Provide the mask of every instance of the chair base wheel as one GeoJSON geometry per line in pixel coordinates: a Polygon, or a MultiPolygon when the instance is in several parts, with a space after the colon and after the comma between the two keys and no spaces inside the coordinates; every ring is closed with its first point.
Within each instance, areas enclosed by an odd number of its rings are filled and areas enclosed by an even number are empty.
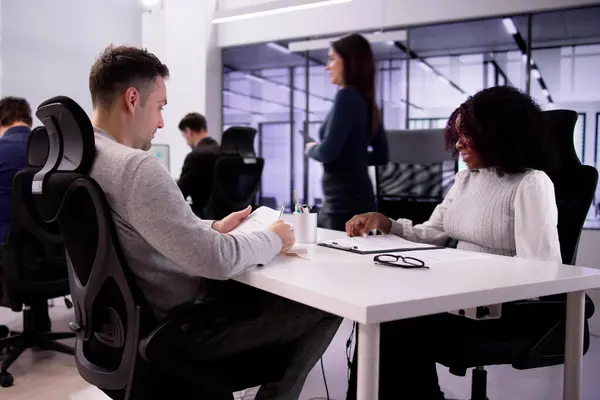
{"type": "Polygon", "coordinates": [[[12,386],[14,382],[14,378],[13,378],[12,374],[6,372],[1,374],[0,375],[0,387],[7,388],[12,386]]]}

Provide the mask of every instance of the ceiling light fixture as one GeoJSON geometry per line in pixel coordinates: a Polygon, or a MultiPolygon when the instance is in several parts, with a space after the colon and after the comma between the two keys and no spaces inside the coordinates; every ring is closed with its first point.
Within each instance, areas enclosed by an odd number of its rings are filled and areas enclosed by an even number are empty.
{"type": "MultiPolygon", "coordinates": [[[[302,52],[306,51],[328,49],[331,45],[332,42],[340,38],[341,37],[330,37],[326,38],[291,42],[288,45],[288,49],[293,52],[302,52]]],[[[407,38],[407,34],[406,30],[397,30],[395,31],[389,31],[376,33],[364,34],[362,36],[371,43],[379,43],[383,42],[389,45],[395,45],[396,42],[405,42],[407,38]]]]}
{"type": "Polygon", "coordinates": [[[250,74],[245,74],[246,79],[260,83],[265,83],[267,82],[264,78],[250,74]]]}
{"type": "Polygon", "coordinates": [[[353,0],[278,0],[280,1],[263,3],[257,5],[217,11],[212,21],[215,24],[247,19],[296,11],[345,3],[353,0]]]}
{"type": "Polygon", "coordinates": [[[506,30],[510,35],[514,35],[518,32],[513,20],[511,19],[513,18],[504,18],[502,21],[503,24],[506,30]]]}
{"type": "Polygon", "coordinates": [[[284,54],[290,54],[291,52],[288,48],[284,46],[274,42],[270,42],[266,44],[268,45],[267,46],[284,54]]]}
{"type": "Polygon", "coordinates": [[[422,61],[421,60],[418,64],[420,68],[427,72],[433,72],[433,70],[429,65],[422,61]]]}
{"type": "Polygon", "coordinates": [[[151,11],[158,8],[158,7],[162,5],[162,0],[138,0],[139,5],[146,11],[151,11]]]}

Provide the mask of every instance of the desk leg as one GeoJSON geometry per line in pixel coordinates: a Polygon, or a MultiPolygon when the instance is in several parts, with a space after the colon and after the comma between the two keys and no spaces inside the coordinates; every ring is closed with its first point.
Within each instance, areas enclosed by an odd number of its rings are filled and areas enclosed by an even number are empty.
{"type": "Polygon", "coordinates": [[[380,324],[371,324],[367,325],[359,324],[358,331],[359,338],[358,343],[357,400],[373,400],[378,398],[379,368],[380,334],[380,324]]]}
{"type": "Polygon", "coordinates": [[[582,380],[583,358],[584,336],[585,291],[580,291],[567,294],[566,328],[565,351],[563,400],[582,400],[582,380]]]}

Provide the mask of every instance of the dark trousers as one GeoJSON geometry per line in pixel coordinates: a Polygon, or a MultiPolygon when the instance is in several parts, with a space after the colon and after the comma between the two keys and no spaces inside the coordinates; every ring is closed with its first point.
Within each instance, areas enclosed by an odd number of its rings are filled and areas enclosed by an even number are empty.
{"type": "MultiPolygon", "coordinates": [[[[195,359],[206,361],[219,359],[270,345],[285,345],[292,344],[294,348],[294,355],[283,376],[280,381],[262,385],[255,400],[298,400],[308,374],[330,344],[338,329],[342,319],[327,313],[242,284],[228,281],[220,290],[223,296],[227,292],[227,298],[235,302],[235,309],[240,310],[239,314],[231,317],[225,328],[212,332],[207,332],[206,326],[200,326],[195,337],[191,337],[189,353],[195,359]]],[[[257,366],[266,361],[257,360],[257,366]]]]}
{"type": "MultiPolygon", "coordinates": [[[[503,306],[502,318],[489,320],[477,321],[447,313],[402,320],[386,323],[381,325],[380,359],[379,400],[415,399],[424,400],[443,400],[444,398],[439,386],[436,366],[436,362],[445,349],[451,348],[461,342],[476,342],[479,338],[522,339],[526,343],[540,338],[564,316],[564,309],[544,310],[537,310],[527,307],[520,308],[510,303],[503,306]]],[[[347,400],[356,400],[357,364],[357,351],[355,351],[351,371],[347,400]]]]}

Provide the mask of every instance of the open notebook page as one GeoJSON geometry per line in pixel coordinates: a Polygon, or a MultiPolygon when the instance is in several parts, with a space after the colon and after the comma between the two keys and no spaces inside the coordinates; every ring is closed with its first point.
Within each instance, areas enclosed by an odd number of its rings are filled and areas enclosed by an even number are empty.
{"type": "Polygon", "coordinates": [[[237,227],[230,233],[239,233],[248,234],[264,230],[268,228],[280,218],[280,210],[275,210],[268,207],[261,206],[253,212],[237,227]]]}

